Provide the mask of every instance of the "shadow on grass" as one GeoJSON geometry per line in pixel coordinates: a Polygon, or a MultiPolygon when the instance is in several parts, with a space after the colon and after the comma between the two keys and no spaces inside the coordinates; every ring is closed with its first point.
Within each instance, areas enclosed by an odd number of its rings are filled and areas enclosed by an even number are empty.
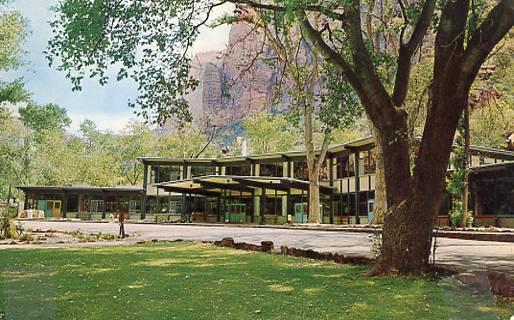
{"type": "Polygon", "coordinates": [[[507,318],[514,313],[514,305],[507,303],[499,303],[492,296],[479,294],[456,287],[450,279],[436,282],[425,279],[393,278],[381,277],[371,278],[365,277],[366,267],[344,265],[285,256],[241,251],[185,242],[181,243],[134,246],[27,250],[5,250],[0,265],[2,285],[0,289],[0,309],[7,319],[260,319],[490,319],[507,318]],[[32,316],[17,318],[21,311],[32,316]]]}

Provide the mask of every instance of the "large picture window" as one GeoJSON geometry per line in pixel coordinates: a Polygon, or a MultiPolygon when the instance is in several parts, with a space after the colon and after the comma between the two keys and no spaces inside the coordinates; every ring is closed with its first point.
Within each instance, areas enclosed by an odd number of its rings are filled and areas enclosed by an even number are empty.
{"type": "Polygon", "coordinates": [[[264,164],[260,164],[260,170],[259,175],[261,176],[278,177],[282,177],[283,175],[283,163],[262,163],[264,164]]]}
{"type": "Polygon", "coordinates": [[[179,166],[153,166],[151,175],[153,179],[151,180],[157,183],[180,180],[181,172],[181,167],[179,166]]]}
{"type": "Polygon", "coordinates": [[[338,158],[337,161],[337,179],[339,179],[356,176],[355,175],[355,171],[354,162],[355,157],[352,153],[350,156],[346,157],[338,158]]]}
{"type": "Polygon", "coordinates": [[[371,174],[375,173],[376,167],[376,157],[374,149],[369,151],[367,151],[363,152],[363,158],[361,159],[363,162],[363,174],[371,174]]]}
{"type": "Polygon", "coordinates": [[[216,175],[216,167],[214,166],[192,166],[191,169],[191,176],[194,177],[205,176],[212,175],[216,175]]]}
{"type": "Polygon", "coordinates": [[[309,180],[308,169],[307,163],[304,161],[302,162],[294,162],[294,175],[293,175],[295,179],[297,179],[307,181],[309,180]]]}
{"type": "Polygon", "coordinates": [[[237,165],[227,166],[225,168],[225,175],[244,176],[251,176],[251,165],[249,164],[239,164],[241,165],[237,165]]]}

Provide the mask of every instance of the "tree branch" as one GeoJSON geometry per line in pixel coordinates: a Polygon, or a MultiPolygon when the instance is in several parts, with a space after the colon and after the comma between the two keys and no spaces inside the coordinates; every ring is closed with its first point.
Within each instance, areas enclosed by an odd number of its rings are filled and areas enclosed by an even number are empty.
{"type": "MultiPolygon", "coordinates": [[[[235,4],[240,4],[247,5],[253,8],[260,9],[268,10],[278,12],[285,12],[288,10],[286,7],[272,4],[268,3],[264,3],[250,0],[228,0],[235,4]]],[[[340,13],[335,10],[337,9],[329,9],[325,7],[318,5],[306,5],[303,9],[308,12],[316,12],[321,13],[333,19],[342,21],[345,18],[344,13],[340,13]]]]}
{"type": "Polygon", "coordinates": [[[466,86],[470,86],[477,74],[481,66],[487,58],[489,54],[500,41],[509,31],[514,26],[514,1],[510,0],[502,0],[490,11],[487,17],[475,31],[472,35],[467,47],[464,52],[460,70],[465,81],[467,81],[466,86]]]}
{"type": "MultiPolygon", "coordinates": [[[[395,106],[400,107],[403,103],[407,95],[411,66],[411,60],[415,52],[419,48],[430,25],[435,7],[436,0],[426,0],[420,16],[415,26],[412,34],[408,42],[404,44],[403,37],[406,26],[402,29],[400,39],[400,46],[397,63],[398,67],[395,79],[395,84],[392,96],[392,101],[395,106]]],[[[402,0],[399,0],[406,25],[408,21],[402,0]]]]}
{"type": "Polygon", "coordinates": [[[326,43],[319,32],[312,26],[307,17],[304,11],[299,13],[299,20],[302,31],[305,35],[319,50],[323,56],[337,67],[347,81],[355,88],[357,92],[362,93],[364,92],[360,83],[357,77],[347,61],[336,51],[326,43]]]}

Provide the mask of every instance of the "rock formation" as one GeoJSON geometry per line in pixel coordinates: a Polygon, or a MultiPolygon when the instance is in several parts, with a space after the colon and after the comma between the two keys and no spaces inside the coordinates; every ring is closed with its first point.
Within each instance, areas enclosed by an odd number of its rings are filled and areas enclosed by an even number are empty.
{"type": "Polygon", "coordinates": [[[199,81],[199,85],[195,91],[187,96],[194,119],[207,119],[211,124],[222,127],[238,124],[246,115],[269,106],[272,96],[276,74],[275,69],[268,61],[273,58],[272,50],[263,45],[262,35],[256,31],[248,24],[241,22],[235,24],[231,27],[228,46],[225,51],[214,51],[199,53],[194,57],[191,71],[191,75],[199,81]]]}

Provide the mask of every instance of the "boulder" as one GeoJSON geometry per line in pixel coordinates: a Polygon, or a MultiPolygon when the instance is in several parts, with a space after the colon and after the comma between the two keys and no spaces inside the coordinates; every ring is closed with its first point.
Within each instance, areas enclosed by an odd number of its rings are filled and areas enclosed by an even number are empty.
{"type": "Polygon", "coordinates": [[[344,255],[336,253],[333,256],[333,260],[334,262],[339,264],[343,264],[345,263],[345,259],[344,255]]]}
{"type": "Polygon", "coordinates": [[[261,252],[262,251],[262,247],[258,245],[253,244],[245,243],[243,249],[244,250],[250,251],[254,251],[261,252]]]}
{"type": "Polygon", "coordinates": [[[235,249],[244,249],[246,243],[244,242],[238,242],[240,243],[235,243],[234,246],[235,249]]]}
{"type": "Polygon", "coordinates": [[[344,262],[345,260],[345,263],[357,265],[366,265],[372,263],[373,260],[369,258],[365,257],[361,257],[357,256],[351,257],[345,257],[344,262]]]}
{"type": "Polygon", "coordinates": [[[270,253],[274,251],[274,243],[271,241],[262,241],[261,244],[261,248],[262,252],[266,252],[270,253]]]}
{"type": "Polygon", "coordinates": [[[503,297],[514,298],[514,279],[509,275],[503,272],[495,271],[487,271],[487,275],[490,285],[490,289],[493,294],[503,297]]]}
{"type": "Polygon", "coordinates": [[[226,247],[234,247],[235,242],[233,238],[229,237],[226,237],[221,240],[221,246],[226,247]]]}

